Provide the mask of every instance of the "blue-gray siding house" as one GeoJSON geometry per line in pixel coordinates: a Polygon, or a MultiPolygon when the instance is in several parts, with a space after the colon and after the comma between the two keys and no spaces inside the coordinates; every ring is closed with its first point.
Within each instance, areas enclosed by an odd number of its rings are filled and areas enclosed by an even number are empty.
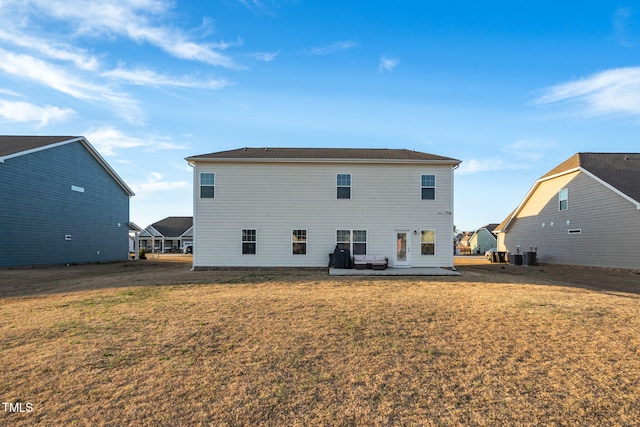
{"type": "Polygon", "coordinates": [[[0,136],[0,235],[2,239],[0,246],[0,267],[26,265],[82,263],[127,260],[129,249],[129,199],[134,195],[132,191],[84,137],[62,136],[0,136]]]}

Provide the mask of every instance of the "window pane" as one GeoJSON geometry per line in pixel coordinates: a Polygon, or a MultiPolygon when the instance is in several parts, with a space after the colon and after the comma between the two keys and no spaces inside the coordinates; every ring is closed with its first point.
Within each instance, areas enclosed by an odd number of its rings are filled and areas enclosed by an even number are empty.
{"type": "Polygon", "coordinates": [[[336,240],[338,243],[341,242],[350,242],[350,230],[337,230],[337,236],[336,240]]]}
{"type": "Polygon", "coordinates": [[[354,230],[353,233],[353,241],[356,242],[366,242],[366,230],[354,230]]]}
{"type": "Polygon", "coordinates": [[[200,185],[204,185],[211,186],[215,185],[215,174],[213,173],[201,173],[200,176],[200,185]]]}
{"type": "Polygon", "coordinates": [[[295,242],[306,242],[306,230],[293,230],[292,237],[292,241],[295,242]]]}
{"type": "Polygon", "coordinates": [[[435,231],[433,230],[422,230],[421,233],[421,242],[424,243],[431,243],[435,242],[435,231]]]}
{"type": "Polygon", "coordinates": [[[351,184],[351,175],[349,174],[338,174],[337,177],[337,185],[340,186],[350,186],[351,184]]]}
{"type": "Polygon", "coordinates": [[[422,200],[435,200],[435,188],[422,188],[422,200]]]}
{"type": "Polygon", "coordinates": [[[215,187],[211,186],[201,186],[200,189],[200,197],[203,198],[214,198],[214,191],[215,187]]]}
{"type": "Polygon", "coordinates": [[[293,247],[292,250],[294,255],[305,255],[306,253],[306,243],[293,243],[293,247]]]}
{"type": "Polygon", "coordinates": [[[337,198],[340,199],[350,199],[350,192],[351,188],[349,187],[338,187],[337,190],[337,198]]]}
{"type": "Polygon", "coordinates": [[[421,255],[434,255],[435,253],[435,245],[432,243],[422,243],[421,246],[421,255]]]}
{"type": "Polygon", "coordinates": [[[425,187],[435,187],[435,175],[422,175],[422,186],[425,187]]]}
{"type": "Polygon", "coordinates": [[[242,230],[242,241],[245,242],[255,242],[256,240],[256,230],[242,230]]]}
{"type": "Polygon", "coordinates": [[[354,243],[353,246],[353,254],[356,255],[366,255],[366,243],[354,243]]]}
{"type": "Polygon", "coordinates": [[[256,244],[254,243],[243,243],[242,246],[242,254],[256,254],[256,244]]]}

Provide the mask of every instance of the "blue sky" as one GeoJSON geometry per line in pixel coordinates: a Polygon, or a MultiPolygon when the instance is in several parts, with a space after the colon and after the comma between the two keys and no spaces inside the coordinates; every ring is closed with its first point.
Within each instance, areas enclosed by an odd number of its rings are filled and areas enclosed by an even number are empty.
{"type": "Polygon", "coordinates": [[[184,157],[240,147],[336,147],[407,148],[456,158],[464,161],[455,174],[455,225],[462,230],[473,230],[490,222],[501,222],[523,198],[535,180],[567,158],[579,151],[640,152],[640,3],[636,1],[409,1],[405,2],[270,0],[167,1],[163,0],[1,0],[0,5],[0,124],[4,135],[85,135],[137,194],[131,201],[131,220],[143,227],[170,215],[192,215],[192,173],[184,157]]]}

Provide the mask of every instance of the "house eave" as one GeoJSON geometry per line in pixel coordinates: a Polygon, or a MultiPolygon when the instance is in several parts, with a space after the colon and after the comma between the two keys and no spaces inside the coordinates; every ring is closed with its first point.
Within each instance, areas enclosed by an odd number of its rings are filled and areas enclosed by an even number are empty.
{"type": "Polygon", "coordinates": [[[267,159],[253,158],[210,158],[188,157],[184,159],[190,164],[195,165],[198,163],[238,163],[306,163],[310,164],[315,163],[325,164],[323,163],[360,164],[412,164],[435,165],[444,165],[457,166],[462,162],[458,160],[430,160],[408,159],[363,159],[341,158],[271,158],[267,159]]]}

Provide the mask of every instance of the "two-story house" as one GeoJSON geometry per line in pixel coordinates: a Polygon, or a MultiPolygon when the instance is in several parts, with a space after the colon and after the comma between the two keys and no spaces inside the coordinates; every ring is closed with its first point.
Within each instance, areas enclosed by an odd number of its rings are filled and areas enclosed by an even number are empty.
{"type": "Polygon", "coordinates": [[[86,138],[79,136],[17,136],[1,135],[0,140],[0,229],[2,233],[2,244],[0,248],[0,267],[26,265],[83,263],[127,260],[129,252],[129,202],[134,193],[117,174],[86,138]]]}
{"type": "Polygon", "coordinates": [[[409,150],[387,149],[284,148],[242,148],[234,150],[194,156],[186,159],[194,169],[194,248],[193,267],[241,266],[319,267],[328,265],[329,255],[336,246],[350,250],[351,254],[372,254],[388,256],[390,267],[453,267],[452,240],[453,234],[453,172],[460,160],[409,150]]]}

